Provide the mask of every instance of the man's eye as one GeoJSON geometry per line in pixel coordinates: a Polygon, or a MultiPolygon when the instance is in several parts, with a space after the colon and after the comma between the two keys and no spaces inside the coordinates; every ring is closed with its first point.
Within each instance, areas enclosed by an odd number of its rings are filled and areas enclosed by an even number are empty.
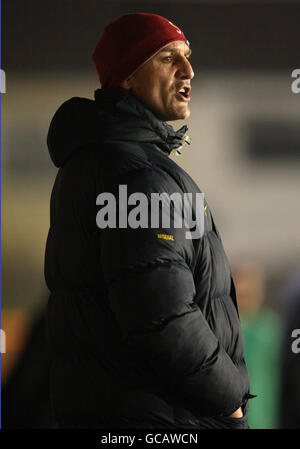
{"type": "Polygon", "coordinates": [[[171,62],[173,58],[172,56],[168,56],[163,59],[167,62],[171,62]]]}

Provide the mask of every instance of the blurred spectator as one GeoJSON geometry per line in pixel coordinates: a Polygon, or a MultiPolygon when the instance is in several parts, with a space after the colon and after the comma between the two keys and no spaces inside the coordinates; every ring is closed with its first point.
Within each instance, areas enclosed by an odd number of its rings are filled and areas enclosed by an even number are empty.
{"type": "Polygon", "coordinates": [[[287,429],[289,428],[300,429],[300,353],[294,353],[292,350],[292,344],[295,339],[292,335],[293,330],[300,329],[300,265],[289,273],[280,296],[280,303],[282,315],[284,319],[283,356],[282,361],[282,391],[281,400],[280,427],[287,429]]]}
{"type": "Polygon", "coordinates": [[[6,375],[1,380],[1,408],[2,428],[7,429],[44,428],[55,428],[55,423],[52,418],[49,396],[49,374],[50,358],[48,349],[46,344],[45,329],[45,313],[43,309],[30,324],[23,313],[25,319],[20,319],[23,311],[19,310],[8,313],[8,317],[14,313],[17,319],[5,319],[6,315],[4,311],[4,319],[3,326],[7,336],[7,340],[10,346],[7,347],[7,353],[2,356],[2,358],[13,356],[13,363],[9,363],[10,369],[5,371],[6,375]],[[10,330],[15,329],[15,325],[9,325],[9,322],[18,323],[23,329],[19,334],[24,338],[16,339],[14,333],[10,330]],[[15,347],[10,344],[14,341],[15,347]]]}
{"type": "Polygon", "coordinates": [[[252,392],[258,396],[250,402],[248,420],[250,429],[269,429],[278,427],[279,422],[281,363],[280,359],[282,334],[282,324],[279,316],[275,311],[265,304],[265,275],[263,269],[258,263],[244,261],[237,264],[233,270],[236,287],[245,344],[245,359],[248,367],[252,392]]]}

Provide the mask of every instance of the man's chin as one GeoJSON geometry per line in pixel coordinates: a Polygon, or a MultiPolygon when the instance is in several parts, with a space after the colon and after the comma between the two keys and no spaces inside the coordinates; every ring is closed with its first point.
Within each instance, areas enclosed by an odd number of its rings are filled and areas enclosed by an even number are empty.
{"type": "Polygon", "coordinates": [[[183,120],[187,119],[190,115],[190,110],[188,106],[183,107],[170,109],[167,113],[163,114],[161,114],[157,111],[152,110],[152,111],[156,116],[158,118],[163,121],[170,121],[183,120]]]}
{"type": "Polygon", "coordinates": [[[187,108],[187,109],[183,115],[184,115],[182,119],[184,119],[184,120],[189,118],[190,117],[190,113],[191,113],[189,108],[187,108]]]}
{"type": "Polygon", "coordinates": [[[178,111],[173,111],[175,112],[171,115],[169,116],[173,118],[168,118],[168,121],[183,120],[189,118],[190,114],[190,109],[188,108],[184,109],[186,110],[178,111]]]}

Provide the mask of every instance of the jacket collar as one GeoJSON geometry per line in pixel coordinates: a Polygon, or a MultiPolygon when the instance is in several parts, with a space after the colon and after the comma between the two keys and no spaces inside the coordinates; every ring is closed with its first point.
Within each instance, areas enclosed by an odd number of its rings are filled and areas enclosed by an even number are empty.
{"type": "Polygon", "coordinates": [[[101,130],[109,140],[123,140],[156,143],[159,148],[169,155],[173,151],[180,155],[181,146],[185,143],[190,143],[190,138],[186,136],[187,126],[185,125],[175,132],[173,127],[164,121],[160,120],[135,97],[130,91],[120,88],[110,88],[108,89],[97,89],[95,92],[95,98],[99,115],[102,122],[101,130]]]}
{"type": "Polygon", "coordinates": [[[47,137],[47,143],[51,159],[56,166],[60,167],[71,157],[75,150],[82,148],[89,144],[111,140],[152,143],[158,151],[162,151],[168,155],[173,151],[180,153],[181,147],[185,141],[189,143],[189,138],[185,134],[188,127],[184,126],[177,131],[165,122],[160,120],[137,99],[130,93],[123,89],[98,89],[95,93],[95,101],[87,98],[73,97],[62,104],[55,113],[51,121],[47,137]]]}

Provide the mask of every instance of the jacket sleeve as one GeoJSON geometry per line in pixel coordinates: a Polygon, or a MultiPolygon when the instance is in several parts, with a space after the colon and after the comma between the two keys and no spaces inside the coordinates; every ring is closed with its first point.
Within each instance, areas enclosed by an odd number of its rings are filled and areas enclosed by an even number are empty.
{"type": "MultiPolygon", "coordinates": [[[[195,293],[195,285],[190,267],[194,254],[193,241],[185,238],[185,228],[173,228],[171,219],[170,228],[106,228],[101,230],[101,261],[108,292],[108,300],[126,344],[149,370],[176,395],[180,397],[188,407],[200,416],[227,416],[241,406],[248,391],[248,383],[247,370],[244,364],[237,366],[228,355],[210,328],[199,307],[193,300],[195,293]]],[[[150,170],[138,170],[136,174],[124,178],[128,196],[134,192],[142,192],[150,200],[150,193],[156,193],[180,191],[178,186],[166,173],[150,170]]],[[[118,192],[116,187],[113,192],[117,200],[117,212],[119,209],[118,192]]],[[[133,207],[130,212],[135,212],[133,207]]]]}

